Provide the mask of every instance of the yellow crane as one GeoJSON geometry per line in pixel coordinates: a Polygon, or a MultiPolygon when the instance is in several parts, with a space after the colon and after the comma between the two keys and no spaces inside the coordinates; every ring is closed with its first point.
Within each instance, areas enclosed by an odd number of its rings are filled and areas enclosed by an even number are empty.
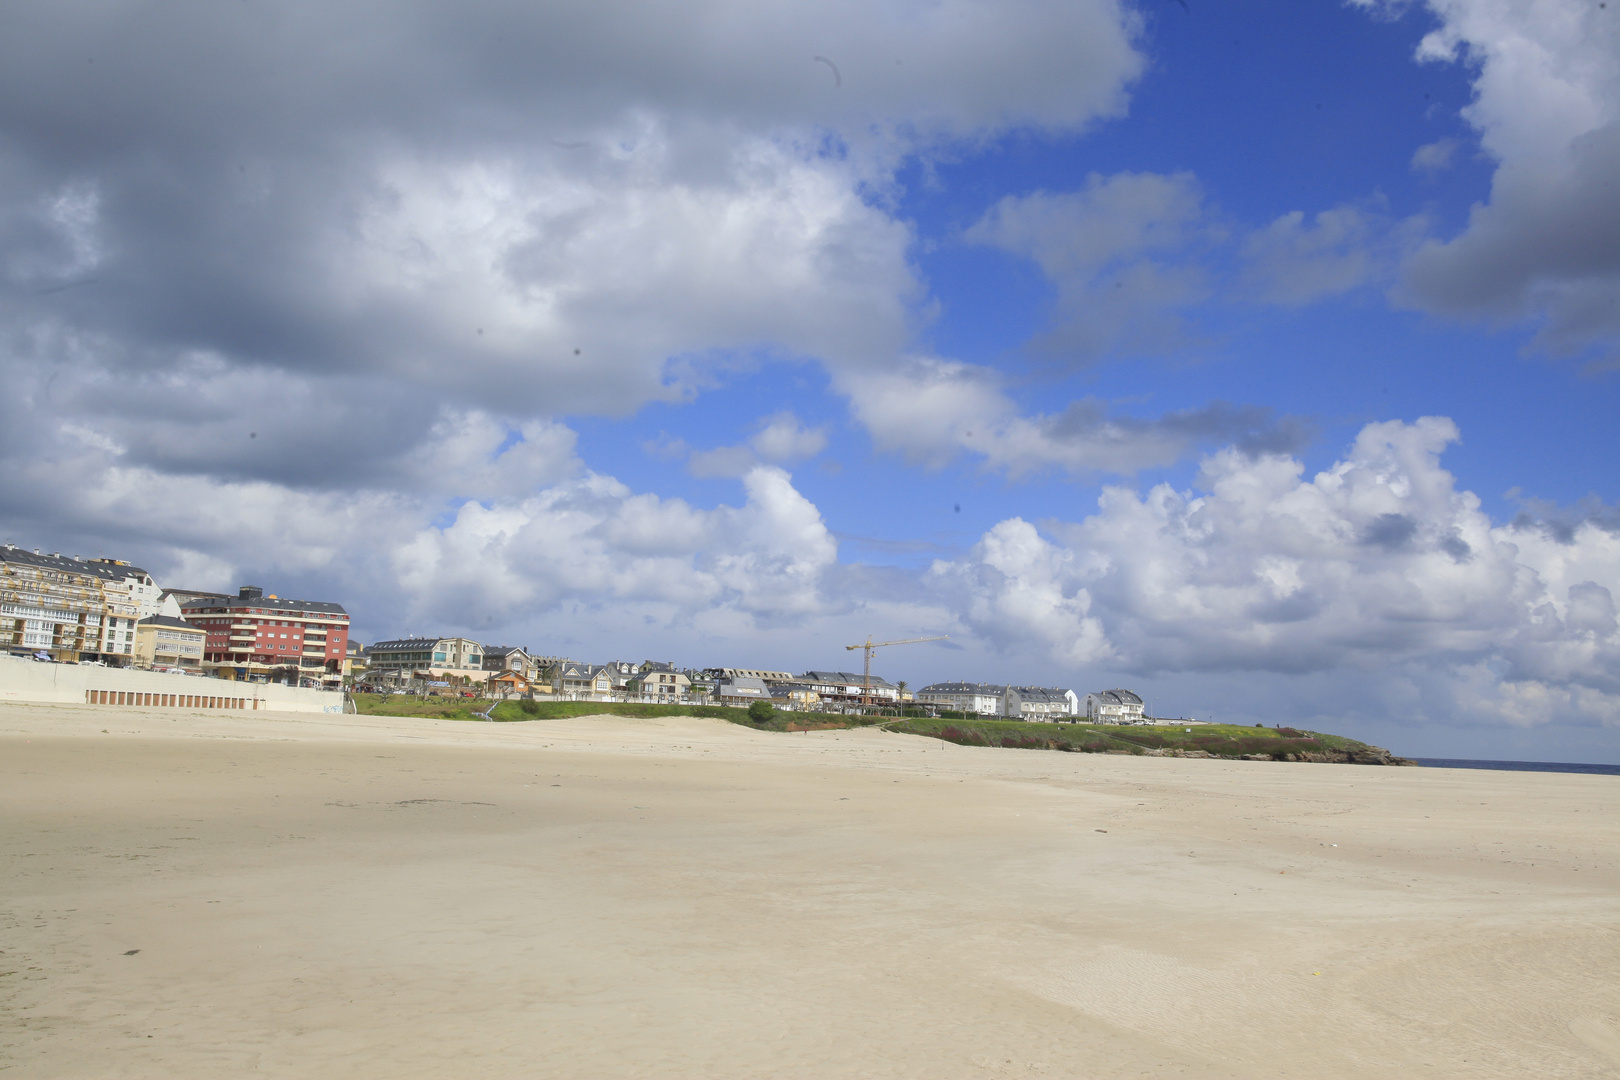
{"type": "Polygon", "coordinates": [[[943,640],[947,639],[949,635],[880,642],[872,642],[870,635],[864,643],[846,646],[846,650],[852,651],[859,649],[864,650],[864,665],[861,704],[865,706],[871,704],[870,689],[870,669],[873,650],[881,647],[943,640]]]}

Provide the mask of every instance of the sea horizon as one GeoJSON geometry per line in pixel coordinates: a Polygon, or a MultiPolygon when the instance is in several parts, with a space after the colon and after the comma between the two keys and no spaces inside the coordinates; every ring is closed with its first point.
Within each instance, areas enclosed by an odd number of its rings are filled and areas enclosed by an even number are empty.
{"type": "Polygon", "coordinates": [[[1514,771],[1536,771],[1620,775],[1620,764],[1607,764],[1525,761],[1512,761],[1411,757],[1419,766],[1435,768],[1457,768],[1514,771]]]}

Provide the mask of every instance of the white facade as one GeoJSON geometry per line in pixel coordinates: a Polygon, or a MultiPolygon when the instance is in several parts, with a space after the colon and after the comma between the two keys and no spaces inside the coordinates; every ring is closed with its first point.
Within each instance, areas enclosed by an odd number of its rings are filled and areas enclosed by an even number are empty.
{"type": "Polygon", "coordinates": [[[1114,689],[1087,694],[1084,704],[1084,715],[1095,722],[1116,724],[1141,722],[1144,717],[1144,704],[1142,698],[1131,690],[1114,689]]]}

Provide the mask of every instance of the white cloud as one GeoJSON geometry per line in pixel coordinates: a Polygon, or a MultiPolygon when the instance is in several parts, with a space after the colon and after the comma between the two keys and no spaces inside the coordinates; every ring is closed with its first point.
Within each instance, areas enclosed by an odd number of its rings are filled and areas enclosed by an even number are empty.
{"type": "Polygon", "coordinates": [[[919,463],[938,467],[965,452],[981,457],[985,468],[1016,478],[1053,469],[1079,475],[1106,473],[1127,474],[1176,462],[1198,447],[1236,439],[1247,453],[1297,449],[1309,433],[1305,426],[1288,419],[1275,421],[1266,409],[1233,407],[1220,403],[1145,420],[1114,414],[1105,403],[1092,399],[1076,400],[1060,413],[1023,415],[1002,390],[998,374],[988,368],[927,357],[914,357],[903,369],[844,373],[837,384],[850,395],[853,409],[880,449],[898,452],[919,463]]]}
{"type": "Polygon", "coordinates": [[[1038,640],[1056,659],[1094,658],[1140,673],[1239,670],[1292,674],[1411,669],[1453,696],[1442,717],[1492,699],[1491,714],[1507,722],[1546,722],[1578,709],[1590,719],[1620,721],[1620,636],[1613,617],[1614,595],[1620,591],[1620,533],[1587,521],[1564,538],[1534,523],[1495,526],[1439,464],[1439,454],[1458,434],[1448,419],[1369,424],[1345,458],[1308,480],[1292,457],[1221,451],[1206,459],[1198,494],[1160,485],[1145,494],[1119,487],[1106,489],[1096,514],[1075,524],[1049,523],[1044,537],[1024,521],[1002,522],[968,558],[937,563],[931,574],[972,631],[1017,649],[1038,640]]]}
{"type": "Polygon", "coordinates": [[[1316,213],[1308,224],[1302,211],[1287,212],[1247,238],[1242,248],[1245,284],[1255,298],[1272,303],[1297,305],[1349,291],[1387,273],[1393,263],[1389,234],[1391,224],[1384,215],[1351,204],[1316,213]]]}
{"type": "Polygon", "coordinates": [[[1208,296],[1210,289],[1202,269],[1185,257],[1190,247],[1219,235],[1205,219],[1200,188],[1192,175],[1121,174],[1105,177],[1093,173],[1081,190],[1063,193],[1040,192],[1003,198],[963,235],[970,242],[992,246],[1033,259],[1058,290],[1053,327],[1035,342],[1040,350],[1069,363],[1086,363],[1108,354],[1160,353],[1188,344],[1196,338],[1178,312],[1208,296]]]}
{"type": "Polygon", "coordinates": [[[1412,170],[1432,177],[1451,168],[1460,143],[1456,138],[1446,137],[1421,146],[1414,152],[1411,162],[1412,170]]]}
{"type": "MultiPolygon", "coordinates": [[[[793,463],[813,457],[825,448],[827,441],[826,433],[822,428],[806,429],[791,411],[783,411],[764,418],[759,425],[759,429],[746,445],[726,446],[692,452],[688,460],[688,471],[699,477],[743,476],[762,462],[782,464],[793,463]]],[[[675,448],[673,443],[658,447],[658,452],[664,453],[675,448]]],[[[680,449],[685,451],[685,444],[680,442],[680,449]]]]}
{"type": "MultiPolygon", "coordinates": [[[[1620,180],[1620,51],[1614,46],[1620,9],[1580,0],[1426,0],[1441,26],[1422,40],[1419,60],[1468,63],[1474,71],[1474,100],[1462,113],[1479,133],[1483,150],[1498,162],[1489,202],[1474,207],[1466,228],[1456,238],[1427,242],[1406,264],[1402,294],[1406,302],[1430,311],[1500,320],[1534,319],[1540,323],[1537,344],[1555,353],[1603,349],[1611,361],[1620,331],[1620,218],[1613,213],[1615,183],[1620,180]]],[[[1383,7],[1375,0],[1350,0],[1362,7],[1383,7]]]]}

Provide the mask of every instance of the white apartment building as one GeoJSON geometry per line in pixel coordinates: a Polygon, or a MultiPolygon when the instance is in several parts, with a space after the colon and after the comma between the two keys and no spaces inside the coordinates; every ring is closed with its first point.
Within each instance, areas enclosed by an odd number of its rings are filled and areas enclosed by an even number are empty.
{"type": "Polygon", "coordinates": [[[100,662],[120,666],[133,662],[136,622],[159,611],[159,591],[147,572],[122,561],[106,559],[83,560],[58,553],[45,554],[9,545],[0,545],[0,648],[15,653],[45,653],[55,660],[100,662]]]}

